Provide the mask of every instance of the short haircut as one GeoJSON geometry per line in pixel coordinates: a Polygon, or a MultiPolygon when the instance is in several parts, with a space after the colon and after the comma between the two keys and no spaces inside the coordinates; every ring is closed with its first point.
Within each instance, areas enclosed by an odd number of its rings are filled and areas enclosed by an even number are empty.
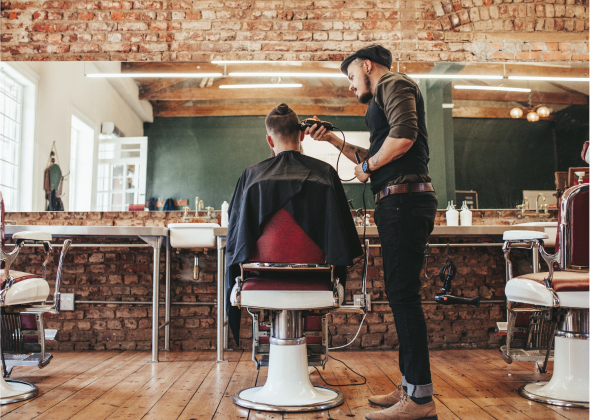
{"type": "Polygon", "coordinates": [[[355,58],[349,65],[350,68],[350,65],[361,66],[363,65],[366,60],[370,61],[374,64],[373,65],[379,68],[385,69],[385,70],[389,71],[389,69],[385,66],[381,64],[374,61],[370,60],[367,58],[355,58]]]}
{"type": "Polygon", "coordinates": [[[287,104],[283,103],[272,110],[267,116],[265,120],[266,128],[268,132],[277,136],[284,141],[297,141],[300,132],[298,116],[287,104]]]}

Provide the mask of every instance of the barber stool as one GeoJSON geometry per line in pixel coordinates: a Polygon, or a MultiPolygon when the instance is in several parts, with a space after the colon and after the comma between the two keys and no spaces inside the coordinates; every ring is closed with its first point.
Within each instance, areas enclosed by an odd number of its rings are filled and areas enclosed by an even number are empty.
{"type": "MultiPolygon", "coordinates": [[[[248,262],[241,264],[241,276],[238,280],[236,298],[237,306],[246,307],[253,318],[253,359],[257,367],[268,365],[268,378],[264,385],[238,391],[232,398],[237,405],[254,410],[297,412],[323,410],[343,404],[344,396],[340,391],[321,386],[313,386],[309,378],[308,366],[324,366],[328,359],[328,329],[326,317],[330,311],[340,307],[342,290],[338,278],[334,278],[334,267],[325,263],[325,255],[300,227],[288,211],[281,209],[264,223],[262,234],[248,262]]],[[[346,311],[364,313],[367,307],[349,307],[346,311]]]]}
{"type": "MultiPolygon", "coordinates": [[[[555,255],[550,255],[545,251],[542,238],[534,239],[531,243],[538,248],[549,268],[548,272],[527,274],[512,278],[511,269],[505,293],[508,301],[508,336],[510,337],[515,324],[515,316],[520,312],[531,312],[544,321],[547,326],[547,342],[544,365],[540,370],[545,371],[554,341],[554,371],[550,381],[526,384],[519,389],[519,394],[528,399],[549,404],[570,407],[589,408],[589,300],[590,296],[589,263],[589,233],[588,210],[589,184],[581,184],[564,191],[560,208],[558,238],[555,255]]],[[[511,268],[509,252],[512,242],[507,240],[504,247],[506,260],[511,268]]],[[[529,330],[529,343],[532,332],[529,330]]]]}
{"type": "Polygon", "coordinates": [[[46,265],[50,259],[52,235],[48,232],[22,232],[12,235],[15,243],[12,252],[6,252],[4,240],[4,203],[0,191],[0,218],[1,232],[0,255],[0,356],[3,374],[0,378],[0,405],[8,404],[26,400],[38,396],[38,388],[34,385],[26,382],[7,379],[15,366],[37,366],[41,369],[48,364],[53,356],[45,351],[45,340],[54,340],[57,330],[45,330],[43,319],[43,313],[59,313],[60,287],[64,258],[71,243],[68,238],[64,243],[59,262],[56,279],[56,285],[53,303],[45,304],[51,290],[46,279],[46,265]],[[43,276],[9,270],[24,243],[42,243],[47,257],[43,264],[43,276]]]}

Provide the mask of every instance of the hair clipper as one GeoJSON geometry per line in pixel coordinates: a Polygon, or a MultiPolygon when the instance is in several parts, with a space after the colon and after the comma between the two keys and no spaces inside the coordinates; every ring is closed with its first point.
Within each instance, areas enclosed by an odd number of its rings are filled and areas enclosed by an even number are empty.
{"type": "Polygon", "coordinates": [[[324,127],[328,130],[333,131],[334,127],[330,122],[322,121],[317,120],[313,118],[307,118],[300,122],[300,131],[305,131],[308,127],[310,128],[317,124],[319,129],[320,126],[324,127]]]}

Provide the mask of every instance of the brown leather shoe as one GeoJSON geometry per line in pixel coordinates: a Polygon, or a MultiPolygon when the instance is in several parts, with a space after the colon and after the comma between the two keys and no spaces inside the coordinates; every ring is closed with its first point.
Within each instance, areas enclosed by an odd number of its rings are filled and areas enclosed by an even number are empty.
{"type": "Polygon", "coordinates": [[[370,413],[366,415],[366,420],[438,420],[434,400],[426,404],[420,405],[412,401],[407,395],[404,395],[399,402],[393,406],[382,411],[370,413]]]}
{"type": "Polygon", "coordinates": [[[378,406],[387,408],[392,406],[398,403],[402,398],[402,396],[406,394],[401,385],[398,385],[396,389],[392,392],[388,394],[384,395],[376,395],[369,398],[369,402],[373,404],[378,406]]]}

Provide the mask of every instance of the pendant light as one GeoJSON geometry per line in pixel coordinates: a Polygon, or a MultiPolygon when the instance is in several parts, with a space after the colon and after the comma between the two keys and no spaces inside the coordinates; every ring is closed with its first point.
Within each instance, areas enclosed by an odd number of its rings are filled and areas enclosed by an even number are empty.
{"type": "Polygon", "coordinates": [[[521,108],[516,107],[510,110],[510,116],[515,119],[521,118],[523,116],[523,112],[521,108]]]}

